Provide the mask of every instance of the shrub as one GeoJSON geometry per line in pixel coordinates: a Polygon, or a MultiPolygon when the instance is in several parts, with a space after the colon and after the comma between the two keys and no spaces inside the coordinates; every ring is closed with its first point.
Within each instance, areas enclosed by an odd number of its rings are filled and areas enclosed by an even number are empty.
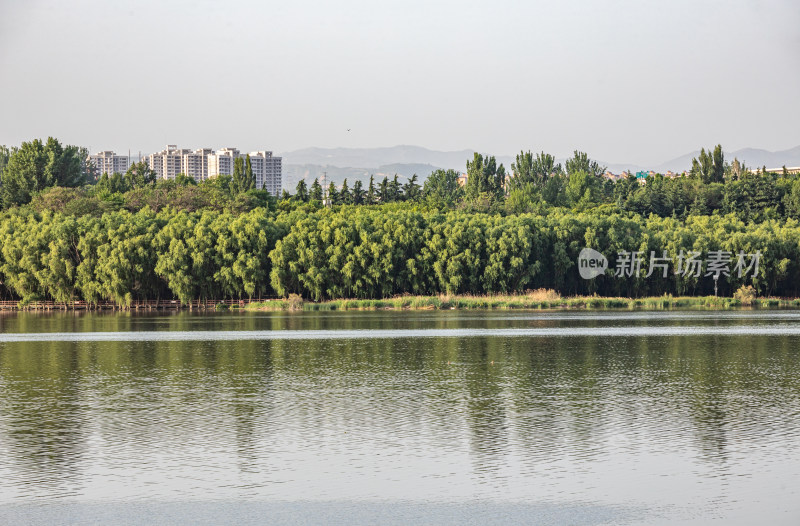
{"type": "Polygon", "coordinates": [[[559,293],[552,289],[539,288],[539,289],[527,291],[527,295],[530,300],[534,302],[556,302],[561,300],[561,297],[559,293]]]}
{"type": "Polygon", "coordinates": [[[291,311],[298,311],[303,310],[303,300],[301,296],[297,294],[290,294],[288,298],[288,309],[291,311]]]}
{"type": "Polygon", "coordinates": [[[756,291],[752,285],[743,285],[734,293],[733,297],[741,302],[741,304],[747,306],[751,305],[756,297],[756,291]]]}

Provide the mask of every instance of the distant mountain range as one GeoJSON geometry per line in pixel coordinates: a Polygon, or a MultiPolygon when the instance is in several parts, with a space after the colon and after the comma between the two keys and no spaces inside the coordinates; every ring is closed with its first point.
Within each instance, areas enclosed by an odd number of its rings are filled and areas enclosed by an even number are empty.
{"type": "MultiPolygon", "coordinates": [[[[357,178],[366,183],[372,174],[378,182],[384,177],[392,178],[396,174],[404,182],[415,173],[422,182],[432,172],[439,168],[465,171],[467,161],[473,157],[474,150],[446,151],[436,151],[417,146],[401,145],[392,147],[370,148],[318,148],[314,147],[282,153],[284,170],[284,187],[288,190],[293,190],[300,178],[309,183],[326,173],[326,181],[341,184],[346,177],[350,186],[357,178]]],[[[747,148],[725,153],[726,160],[731,161],[736,157],[750,167],[778,168],[782,166],[800,166],[800,146],[786,150],[773,152],[761,149],[747,148]]],[[[630,164],[599,162],[613,172],[651,170],[662,173],[667,171],[680,172],[690,169],[692,158],[699,156],[699,150],[675,158],[656,166],[642,166],[630,164]]],[[[509,171],[514,156],[497,156],[498,163],[503,163],[509,171]]]]}
{"type": "Polygon", "coordinates": [[[350,167],[361,167],[367,169],[375,169],[381,166],[393,164],[426,164],[438,167],[458,169],[463,169],[467,159],[473,158],[473,150],[466,150],[446,152],[436,151],[417,146],[399,145],[401,146],[374,148],[307,148],[281,154],[284,160],[284,164],[308,164],[324,166],[350,167]]]}
{"type": "Polygon", "coordinates": [[[321,180],[324,176],[326,184],[333,182],[339,186],[346,178],[350,187],[357,179],[365,183],[369,181],[370,176],[374,177],[377,184],[385,177],[392,179],[396,173],[399,179],[404,182],[416,173],[420,181],[424,181],[430,173],[440,168],[429,164],[409,163],[397,163],[382,165],[372,168],[325,165],[308,163],[304,164],[291,164],[284,161],[283,166],[284,183],[283,187],[291,191],[296,187],[297,183],[302,179],[309,184],[316,178],[321,180]]]}
{"type": "MultiPolygon", "coordinates": [[[[326,181],[341,184],[346,177],[350,186],[354,181],[359,179],[366,184],[372,174],[378,183],[384,177],[392,178],[396,173],[401,181],[405,182],[416,173],[422,183],[430,173],[438,169],[455,169],[464,172],[467,160],[473,158],[474,150],[451,151],[447,152],[430,150],[419,146],[400,145],[402,146],[375,148],[318,148],[314,147],[283,153],[284,189],[293,190],[302,178],[309,184],[316,178],[321,178],[324,173],[326,181]]],[[[511,157],[501,157],[497,160],[508,166],[515,160],[511,157]]]]}
{"type": "MultiPolygon", "coordinates": [[[[794,167],[800,166],[800,146],[789,149],[775,152],[762,149],[746,148],[730,152],[724,152],[726,161],[731,162],[735,158],[744,163],[748,168],[760,168],[764,166],[769,169],[775,168],[779,168],[783,166],[794,167]]],[[[701,152],[697,150],[666,162],[652,169],[661,173],[668,170],[675,172],[680,172],[691,168],[692,159],[697,157],[701,152]]]]}

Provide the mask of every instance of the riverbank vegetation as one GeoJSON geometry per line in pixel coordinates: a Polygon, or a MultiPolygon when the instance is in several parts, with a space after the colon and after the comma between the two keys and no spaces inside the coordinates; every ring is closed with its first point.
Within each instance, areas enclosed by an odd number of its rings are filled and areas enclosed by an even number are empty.
{"type": "Polygon", "coordinates": [[[518,309],[533,310],[641,310],[704,309],[723,310],[741,308],[763,309],[778,308],[800,308],[800,299],[758,298],[741,299],[737,297],[693,296],[674,297],[669,295],[655,297],[635,298],[588,296],[562,297],[554,291],[537,290],[519,294],[505,294],[478,296],[472,295],[402,296],[380,299],[339,299],[316,302],[303,301],[298,295],[291,295],[288,299],[249,303],[243,310],[266,311],[328,311],[351,310],[514,310],[518,309]]]}
{"type": "MultiPolygon", "coordinates": [[[[633,177],[614,182],[601,176],[605,169],[579,151],[561,167],[551,155],[520,152],[506,179],[506,170],[491,157],[478,154],[466,164],[468,181],[461,187],[457,171],[436,171],[421,184],[414,178],[402,184],[397,179],[329,188],[324,193],[318,181],[299,185],[294,195],[284,194],[280,200],[250,187],[247,171],[199,183],[184,176],[159,182],[145,164],[135,163],[126,174],[92,174],[81,158],[86,151],[51,140],[25,143],[18,149],[0,148],[0,178],[3,209],[0,213],[0,298],[8,300],[113,301],[125,307],[135,300],[174,298],[185,303],[199,299],[254,298],[297,295],[308,303],[343,298],[341,305],[385,305],[379,302],[423,302],[422,308],[444,308],[441,298],[462,298],[464,307],[502,297],[516,307],[525,290],[552,289],[560,296],[582,296],[586,302],[620,302],[619,298],[704,297],[714,294],[714,281],[703,274],[646,275],[649,254],[668,254],[674,269],[679,253],[725,251],[733,256],[729,274],[719,276],[718,294],[736,302],[759,304],[758,296],[800,296],[800,178],[787,173],[750,172],[737,161],[725,164],[720,148],[701,153],[686,178],[648,177],[642,185],[633,177]],[[609,269],[594,280],[582,279],[577,270],[577,256],[585,246],[609,255],[609,269]],[[642,267],[627,277],[614,275],[614,256],[624,251],[644,253],[642,267]],[[761,254],[758,272],[740,277],[731,270],[738,254],[761,254]],[[731,298],[746,285],[753,288],[747,297],[731,298]]],[[[547,308],[544,300],[525,308],[547,308]]]]}

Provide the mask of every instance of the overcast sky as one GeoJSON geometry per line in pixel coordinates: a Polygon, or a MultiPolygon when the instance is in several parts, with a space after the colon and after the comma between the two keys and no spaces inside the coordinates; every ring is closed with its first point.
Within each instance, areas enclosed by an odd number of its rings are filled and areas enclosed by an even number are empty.
{"type": "Polygon", "coordinates": [[[201,1],[0,0],[0,144],[17,145],[22,141],[50,135],[94,150],[155,152],[168,143],[187,148],[237,146],[246,151],[266,149],[282,152],[305,147],[368,147],[410,144],[441,150],[475,149],[500,156],[530,149],[565,156],[576,147],[603,161],[655,164],[701,147],[721,143],[727,151],[749,146],[777,150],[800,145],[800,2],[794,0],[469,1],[365,0],[201,1]]]}

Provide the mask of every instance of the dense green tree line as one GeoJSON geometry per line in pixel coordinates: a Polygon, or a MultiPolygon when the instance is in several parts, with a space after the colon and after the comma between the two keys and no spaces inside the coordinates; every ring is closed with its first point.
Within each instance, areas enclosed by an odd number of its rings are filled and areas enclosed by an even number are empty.
{"type": "MultiPolygon", "coordinates": [[[[325,189],[316,178],[309,186],[302,179],[297,185],[294,196],[284,191],[281,208],[287,210],[308,205],[313,209],[324,206],[384,204],[402,202],[423,204],[430,207],[502,214],[541,213],[559,207],[582,211],[609,204],[621,211],[686,219],[689,215],[734,214],[746,221],[800,217],[800,178],[783,173],[752,172],[737,160],[726,163],[721,146],[717,145],[694,159],[688,176],[672,178],[656,175],[638,181],[633,175],[616,183],[601,176],[605,169],[583,152],[578,151],[562,165],[547,153],[520,152],[511,166],[510,174],[489,155],[476,154],[466,164],[466,184],[459,184],[459,172],[452,170],[436,170],[421,185],[416,175],[401,183],[398,176],[377,181],[372,176],[367,184],[345,180],[341,187],[331,183],[325,189]]],[[[275,208],[278,204],[267,192],[255,190],[252,169],[247,158],[237,159],[232,176],[223,175],[199,184],[182,174],[173,180],[159,180],[144,162],[133,164],[125,174],[91,174],[91,167],[85,166],[85,149],[62,145],[54,138],[25,142],[18,148],[0,147],[0,200],[5,208],[30,204],[38,211],[53,210],[75,215],[98,214],[123,209],[137,211],[146,207],[157,212],[166,207],[189,211],[208,209],[241,213],[260,207],[275,208]]]]}
{"type": "Polygon", "coordinates": [[[642,295],[713,293],[713,279],[704,275],[675,275],[674,271],[680,252],[696,251],[707,257],[714,250],[730,252],[729,276],[720,276],[719,293],[728,295],[744,284],[753,284],[761,294],[797,295],[800,282],[800,225],[796,220],[747,223],[733,215],[691,216],[685,220],[614,212],[611,207],[578,213],[555,211],[549,214],[494,215],[432,209],[399,204],[391,206],[322,208],[314,211],[269,212],[263,207],[241,214],[208,210],[189,212],[166,209],[157,213],[147,209],[134,213],[125,210],[78,217],[50,212],[39,213],[25,209],[4,213],[0,221],[0,272],[2,295],[8,299],[110,300],[125,306],[138,299],[204,299],[245,298],[296,293],[315,300],[338,297],[375,298],[398,294],[481,293],[519,292],[538,287],[554,288],[563,294],[642,295]],[[586,246],[607,254],[611,268],[594,280],[583,280],[578,273],[578,254],[586,246]],[[641,252],[641,271],[628,277],[613,276],[620,251],[641,252]],[[762,253],[758,274],[738,277],[733,268],[738,253],[762,253]],[[670,273],[646,277],[651,252],[660,257],[665,250],[670,260],[670,273]]]}
{"type": "Polygon", "coordinates": [[[714,282],[703,265],[701,276],[675,274],[679,253],[693,251],[707,257],[711,251],[730,252],[729,276],[720,276],[719,293],[730,294],[744,284],[753,284],[762,294],[797,295],[800,281],[800,225],[796,220],[745,223],[732,214],[724,216],[691,216],[686,220],[615,213],[609,208],[574,214],[561,211],[546,215],[530,214],[503,216],[454,211],[448,212],[401,207],[397,208],[344,208],[337,211],[325,210],[306,216],[295,224],[270,255],[273,264],[271,285],[278,294],[298,293],[313,299],[340,297],[374,298],[396,294],[481,293],[519,292],[532,288],[553,288],[564,294],[644,295],[713,293],[714,282]],[[581,279],[577,267],[578,254],[586,246],[607,254],[611,267],[604,275],[592,280],[581,279]],[[619,252],[641,252],[641,272],[630,277],[614,277],[619,252]],[[752,254],[761,253],[758,274],[739,277],[734,270],[737,253],[752,254]],[[659,274],[646,278],[651,252],[661,258],[665,250],[670,258],[668,277],[659,274]]]}
{"type": "Polygon", "coordinates": [[[797,295],[800,276],[800,178],[785,173],[753,172],[737,161],[726,163],[720,147],[702,151],[685,178],[647,177],[643,183],[632,176],[615,183],[601,176],[606,169],[578,150],[562,165],[547,153],[520,152],[510,167],[511,177],[493,156],[477,154],[466,164],[468,179],[463,185],[456,170],[437,170],[420,185],[416,176],[401,184],[398,177],[337,185],[299,182],[294,194],[277,201],[265,191],[253,190],[252,168],[246,158],[236,162],[233,176],[221,176],[199,184],[185,176],[159,181],[145,163],[136,163],[124,174],[103,174],[87,184],[82,150],[50,140],[25,143],[19,148],[0,148],[0,193],[5,209],[0,215],[0,296],[16,299],[109,300],[125,306],[138,299],[221,299],[297,293],[315,300],[340,297],[377,298],[398,294],[503,293],[542,287],[555,289],[563,294],[642,295],[713,293],[714,281],[703,274],[675,274],[679,254],[729,252],[731,270],[739,254],[762,253],[756,276],[720,276],[718,293],[728,295],[744,284],[753,284],[760,294],[797,295]],[[578,253],[586,246],[606,254],[611,268],[593,280],[581,279],[577,267],[578,253]],[[638,252],[642,263],[630,276],[614,276],[620,252],[638,252]],[[661,257],[666,250],[672,272],[666,277],[647,276],[651,255],[661,257]]]}
{"type": "Polygon", "coordinates": [[[382,204],[407,201],[417,202],[423,194],[416,173],[404,184],[399,183],[399,178],[396,173],[392,180],[386,177],[376,185],[373,175],[365,189],[361,180],[356,180],[351,189],[346,177],[339,188],[332,182],[324,190],[318,179],[314,179],[310,187],[306,184],[305,180],[300,180],[297,184],[294,195],[284,192],[284,199],[304,203],[315,203],[319,205],[363,205],[382,204]]]}
{"type": "Polygon", "coordinates": [[[184,211],[212,210],[242,213],[260,207],[275,208],[275,200],[266,190],[255,190],[255,179],[249,157],[237,159],[232,175],[222,175],[199,184],[192,178],[182,174],[171,180],[157,179],[157,174],[149,168],[146,162],[133,163],[125,173],[98,174],[88,161],[86,149],[73,146],[63,146],[55,139],[49,137],[47,141],[36,140],[25,142],[18,148],[0,147],[0,205],[6,209],[21,206],[30,206],[33,210],[59,212],[75,216],[90,215],[100,216],[104,213],[125,209],[133,212],[147,208],[156,211],[169,207],[184,211]]]}
{"type": "MultiPolygon", "coordinates": [[[[124,210],[106,213],[99,217],[89,215],[78,217],[52,213],[18,212],[5,214],[0,221],[0,269],[3,296],[27,300],[46,299],[65,301],[84,299],[91,302],[107,300],[126,306],[136,299],[163,299],[176,298],[185,303],[193,299],[247,298],[272,294],[269,284],[270,261],[268,256],[274,245],[287,231],[287,226],[274,218],[262,207],[236,216],[226,211],[176,212],[170,208],[157,214],[148,209],[133,213],[124,210]]],[[[288,220],[292,214],[282,216],[281,220],[288,220]]]]}

